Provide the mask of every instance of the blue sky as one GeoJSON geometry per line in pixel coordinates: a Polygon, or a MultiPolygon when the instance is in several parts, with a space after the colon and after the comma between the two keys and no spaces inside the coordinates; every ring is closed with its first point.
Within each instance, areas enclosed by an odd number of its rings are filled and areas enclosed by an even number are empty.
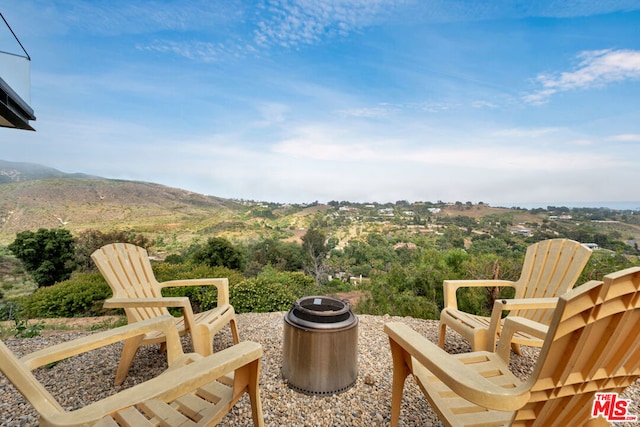
{"type": "MultiPolygon", "coordinates": [[[[537,203],[640,201],[640,1],[493,1],[459,0],[156,1],[4,0],[0,9],[31,57],[31,105],[36,112],[35,132],[0,129],[0,159],[44,164],[68,172],[81,172],[112,178],[148,181],[221,197],[279,202],[378,201],[468,201],[510,206],[537,203]]],[[[10,32],[0,31],[1,46],[11,45],[10,32]]]]}

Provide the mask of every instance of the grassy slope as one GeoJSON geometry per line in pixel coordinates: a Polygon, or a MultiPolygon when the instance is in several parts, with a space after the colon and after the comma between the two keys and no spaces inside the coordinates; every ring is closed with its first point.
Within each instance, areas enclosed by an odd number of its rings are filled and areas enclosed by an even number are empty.
{"type": "Polygon", "coordinates": [[[243,212],[243,206],[232,201],[193,193],[149,183],[96,179],[75,179],[63,178],[9,183],[0,185],[0,244],[4,245],[12,241],[17,233],[24,230],[36,230],[40,228],[53,228],[63,226],[73,233],[92,228],[106,231],[116,229],[128,229],[154,234],[197,231],[210,225],[241,216],[243,212]]]}

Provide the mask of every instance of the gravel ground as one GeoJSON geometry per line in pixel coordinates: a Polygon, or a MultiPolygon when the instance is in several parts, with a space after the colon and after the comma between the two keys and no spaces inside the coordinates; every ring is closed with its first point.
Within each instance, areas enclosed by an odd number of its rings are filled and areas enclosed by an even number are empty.
{"type": "MultiPolygon", "coordinates": [[[[301,394],[289,388],[281,376],[283,313],[238,314],[238,322],[241,338],[261,343],[264,348],[260,387],[266,426],[380,426],[389,424],[392,373],[390,352],[387,338],[383,331],[383,324],[389,321],[403,321],[436,343],[439,322],[400,317],[360,315],[359,332],[358,378],[355,386],[341,394],[320,397],[301,394]]],[[[36,376],[65,408],[74,409],[155,376],[166,368],[166,358],[152,346],[141,348],[125,382],[121,387],[113,387],[113,379],[120,354],[121,344],[116,344],[59,363],[51,368],[41,368],[35,371],[36,376]]],[[[33,409],[12,386],[4,376],[0,374],[0,426],[37,426],[37,415],[33,409]]],[[[401,417],[401,426],[436,426],[441,425],[413,380],[408,379],[405,388],[401,417]]],[[[20,355],[86,334],[82,332],[66,332],[27,339],[12,339],[4,341],[11,350],[20,355]]],[[[221,426],[251,426],[249,398],[245,395],[229,414],[221,421],[221,426]]],[[[530,374],[537,353],[537,349],[523,348],[523,357],[512,355],[511,368],[515,374],[523,378],[530,374]]],[[[446,350],[451,353],[471,351],[469,345],[454,333],[448,333],[446,350]]],[[[630,414],[639,414],[640,392],[638,382],[623,395],[632,401],[630,414]]],[[[217,350],[229,346],[232,342],[230,333],[226,327],[216,338],[214,344],[217,350]]],[[[191,351],[190,339],[183,339],[185,351],[191,351]]]]}

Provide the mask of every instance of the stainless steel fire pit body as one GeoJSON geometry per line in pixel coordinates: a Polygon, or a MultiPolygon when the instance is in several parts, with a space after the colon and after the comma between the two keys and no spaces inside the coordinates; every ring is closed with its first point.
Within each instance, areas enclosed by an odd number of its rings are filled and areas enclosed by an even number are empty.
{"type": "Polygon", "coordinates": [[[283,377],[288,380],[288,385],[295,390],[308,394],[325,395],[343,392],[351,387],[357,379],[357,360],[358,318],[352,313],[348,302],[328,297],[312,296],[299,299],[285,316],[284,321],[283,359],[282,372],[283,377]]]}

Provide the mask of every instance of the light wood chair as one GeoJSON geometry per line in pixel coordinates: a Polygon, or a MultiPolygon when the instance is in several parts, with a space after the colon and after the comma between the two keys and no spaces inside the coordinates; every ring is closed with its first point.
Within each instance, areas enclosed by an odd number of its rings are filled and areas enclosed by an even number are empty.
{"type": "MultiPolygon", "coordinates": [[[[447,327],[452,328],[470,342],[473,351],[485,350],[494,351],[497,339],[500,335],[504,312],[509,311],[507,317],[515,316],[522,317],[547,325],[550,323],[557,298],[572,288],[575,284],[588,261],[592,251],[579,243],[568,239],[552,239],[535,243],[527,248],[520,278],[515,282],[504,280],[444,280],[444,308],[441,312],[440,324],[439,347],[444,348],[447,327]],[[496,300],[492,309],[491,317],[480,316],[464,312],[458,309],[456,291],[462,287],[515,287],[514,299],[502,299],[496,300]]],[[[519,345],[542,346],[542,340],[523,331],[512,338],[512,349],[520,355],[519,345]]]]}
{"type": "Polygon", "coordinates": [[[39,426],[159,426],[211,426],[219,422],[245,392],[249,394],[254,425],[264,426],[259,387],[260,359],[264,351],[259,343],[246,341],[206,357],[196,353],[184,354],[173,318],[167,315],[121,327],[52,346],[18,358],[0,340],[0,369],[26,399],[30,402],[40,415],[39,426]],[[31,371],[42,366],[124,340],[136,340],[139,336],[155,332],[165,334],[169,369],[156,377],[73,411],[66,411],[36,378],[31,371]]]}
{"type": "MultiPolygon", "coordinates": [[[[182,309],[183,316],[174,318],[180,336],[190,332],[194,350],[205,357],[213,353],[213,338],[226,324],[230,325],[234,344],[239,343],[235,312],[229,301],[228,279],[224,278],[177,280],[159,283],[155,278],[146,249],[131,244],[115,243],[104,246],[93,253],[91,257],[112,290],[113,296],[104,302],[104,308],[123,308],[129,324],[163,315],[169,314],[168,306],[182,309]],[[211,310],[194,314],[188,297],[163,297],[160,290],[165,287],[184,286],[204,286],[212,285],[217,287],[217,307],[211,310]]],[[[126,340],[115,381],[116,386],[121,384],[125,379],[139,346],[164,342],[164,335],[157,333],[150,333],[135,340],[126,340]]]]}
{"type": "Polygon", "coordinates": [[[391,426],[398,426],[405,379],[411,372],[442,422],[448,426],[561,426],[610,425],[601,417],[593,419],[591,414],[595,392],[621,393],[640,376],[640,266],[604,276],[604,282],[592,281],[576,288],[560,297],[549,329],[525,318],[513,317],[506,320],[497,352],[478,352],[450,355],[401,322],[387,323],[384,328],[390,339],[393,364],[393,376],[391,426]],[[509,339],[521,330],[545,339],[531,377],[522,382],[509,371],[508,364],[510,352],[509,339]]]}

